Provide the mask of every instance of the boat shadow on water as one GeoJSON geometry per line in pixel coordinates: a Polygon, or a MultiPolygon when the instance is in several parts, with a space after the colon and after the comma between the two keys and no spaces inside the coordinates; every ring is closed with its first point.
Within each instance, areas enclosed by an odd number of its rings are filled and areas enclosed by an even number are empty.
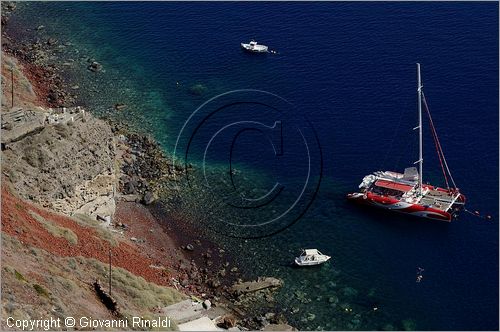
{"type": "Polygon", "coordinates": [[[267,53],[252,53],[245,51],[241,50],[241,55],[246,63],[252,64],[253,63],[264,63],[264,61],[267,61],[268,55],[267,53]]]}
{"type": "Polygon", "coordinates": [[[297,265],[293,260],[289,262],[284,262],[280,264],[280,265],[284,267],[291,268],[294,270],[312,271],[310,270],[318,271],[324,268],[324,269],[328,269],[333,267],[331,260],[322,264],[307,266],[301,266],[297,265]]]}

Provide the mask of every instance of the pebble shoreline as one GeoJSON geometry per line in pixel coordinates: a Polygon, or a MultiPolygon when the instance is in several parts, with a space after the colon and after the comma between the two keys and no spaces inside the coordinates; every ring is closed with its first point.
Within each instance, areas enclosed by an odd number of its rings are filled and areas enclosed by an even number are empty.
{"type": "MultiPolygon", "coordinates": [[[[263,292],[243,295],[239,292],[234,292],[231,285],[241,280],[242,275],[234,260],[221,248],[206,238],[202,238],[192,226],[173,216],[165,217],[165,208],[161,202],[161,198],[172,193],[170,183],[183,176],[184,168],[175,165],[175,168],[156,141],[146,135],[138,133],[122,122],[107,119],[106,122],[114,136],[124,147],[120,156],[121,170],[118,181],[117,216],[113,222],[114,228],[123,229],[126,216],[133,212],[136,218],[134,224],[144,224],[153,227],[152,219],[156,223],[174,244],[170,249],[178,262],[172,262],[178,276],[170,286],[178,288],[184,293],[210,299],[230,309],[234,315],[238,317],[238,324],[251,329],[259,329],[269,324],[287,324],[284,317],[281,313],[268,312],[265,316],[257,306],[252,308],[252,301],[261,299],[271,299],[272,287],[264,287],[263,292]],[[233,303],[245,303],[239,305],[233,303]]],[[[37,40],[31,43],[17,43],[16,38],[3,34],[3,51],[19,61],[24,69],[24,73],[31,83],[42,107],[64,107],[75,106],[77,98],[69,87],[75,87],[75,82],[70,83],[60,74],[63,69],[47,63],[47,53],[59,43],[55,38],[49,38],[45,41],[37,40]]],[[[134,236],[131,241],[140,246],[152,246],[147,250],[162,251],[162,243],[154,243],[134,236]]],[[[4,2],[2,6],[6,15],[2,15],[2,27],[8,25],[8,15],[15,10],[15,4],[4,2]]],[[[91,72],[97,72],[103,69],[97,61],[90,61],[87,69],[91,72]]],[[[117,103],[114,110],[119,111],[127,106],[117,103]]]]}

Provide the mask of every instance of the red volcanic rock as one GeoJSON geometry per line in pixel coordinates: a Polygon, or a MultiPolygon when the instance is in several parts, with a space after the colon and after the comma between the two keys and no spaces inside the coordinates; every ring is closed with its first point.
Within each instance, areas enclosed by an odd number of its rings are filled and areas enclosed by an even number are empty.
{"type": "MultiPolygon", "coordinates": [[[[43,209],[20,199],[11,194],[6,188],[2,188],[1,206],[2,226],[2,231],[29,245],[43,249],[55,255],[69,257],[80,256],[96,259],[104,263],[108,263],[110,243],[104,239],[100,238],[99,234],[91,226],[86,227],[79,224],[71,218],[43,209]],[[70,244],[64,237],[57,237],[48,232],[41,223],[33,217],[30,211],[34,212],[49,221],[59,226],[67,228],[76,234],[79,241],[75,244],[70,244]]],[[[170,276],[164,271],[149,267],[155,263],[132,245],[119,241],[116,247],[111,246],[113,265],[125,269],[134,274],[160,285],[170,285],[170,276]]]]}

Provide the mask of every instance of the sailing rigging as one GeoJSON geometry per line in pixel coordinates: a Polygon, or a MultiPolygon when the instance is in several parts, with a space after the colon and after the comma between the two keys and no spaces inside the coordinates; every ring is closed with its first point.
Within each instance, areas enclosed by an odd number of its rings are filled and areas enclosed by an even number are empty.
{"type": "Polygon", "coordinates": [[[359,187],[359,191],[347,195],[348,199],[360,203],[402,213],[432,219],[451,221],[460,208],[465,204],[465,196],[461,194],[452,176],[436,131],[423,90],[420,64],[417,63],[418,126],[412,129],[418,130],[419,142],[419,152],[418,159],[414,164],[418,164],[418,169],[414,167],[406,168],[403,174],[391,171],[378,171],[364,177],[359,187]],[[429,120],[431,131],[446,185],[446,189],[423,183],[423,130],[422,111],[423,107],[429,120]]]}

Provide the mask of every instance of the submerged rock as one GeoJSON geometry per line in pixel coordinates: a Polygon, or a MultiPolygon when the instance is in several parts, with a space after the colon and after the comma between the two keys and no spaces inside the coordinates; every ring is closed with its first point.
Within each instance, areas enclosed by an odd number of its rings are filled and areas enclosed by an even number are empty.
{"type": "Polygon", "coordinates": [[[342,288],[341,292],[347,297],[354,297],[358,295],[358,291],[356,289],[349,287],[344,287],[346,288],[342,288]]]}
{"type": "Polygon", "coordinates": [[[408,331],[415,331],[416,329],[416,323],[415,321],[410,319],[402,320],[403,330],[408,331]]]}
{"type": "Polygon", "coordinates": [[[2,9],[6,11],[12,11],[16,9],[16,3],[11,1],[6,1],[2,2],[2,9]]]}
{"type": "Polygon", "coordinates": [[[50,37],[52,38],[48,38],[47,43],[47,45],[52,46],[57,44],[58,43],[57,39],[50,37]]]}
{"type": "Polygon", "coordinates": [[[350,322],[355,328],[357,327],[361,324],[361,320],[359,318],[355,318],[350,322]]]}
{"type": "Polygon", "coordinates": [[[290,325],[286,324],[268,324],[262,329],[265,331],[295,331],[298,329],[296,329],[290,325]]]}
{"type": "Polygon", "coordinates": [[[332,297],[331,295],[328,299],[328,302],[332,304],[337,304],[339,301],[338,297],[334,295],[332,297]]]}
{"type": "Polygon", "coordinates": [[[115,110],[120,111],[126,108],[127,106],[126,104],[122,103],[116,103],[114,106],[114,108],[115,110]]]}
{"type": "Polygon", "coordinates": [[[299,290],[296,290],[294,294],[299,301],[303,304],[306,304],[312,302],[312,300],[308,298],[306,293],[299,290]]]}
{"type": "Polygon", "coordinates": [[[196,96],[200,96],[203,94],[208,90],[207,87],[201,84],[196,84],[192,86],[191,86],[188,91],[191,94],[196,96]]]}
{"type": "Polygon", "coordinates": [[[260,278],[256,281],[239,282],[233,285],[232,288],[233,293],[240,294],[254,292],[265,289],[270,288],[277,288],[283,286],[283,281],[279,279],[272,277],[267,277],[263,278],[260,278]]]}
{"type": "Polygon", "coordinates": [[[314,313],[308,313],[307,316],[307,320],[310,321],[314,320],[316,317],[314,313]]]}
{"type": "Polygon", "coordinates": [[[87,68],[91,71],[94,72],[98,72],[102,70],[103,68],[103,66],[99,63],[97,61],[93,61],[87,68]]]}

